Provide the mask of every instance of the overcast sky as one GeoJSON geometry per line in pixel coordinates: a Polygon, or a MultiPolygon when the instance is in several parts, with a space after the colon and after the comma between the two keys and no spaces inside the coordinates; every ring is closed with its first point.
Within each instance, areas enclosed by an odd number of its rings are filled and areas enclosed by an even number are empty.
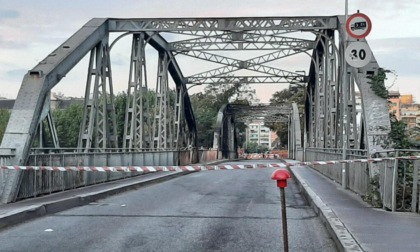
{"type": "MultiPolygon", "coordinates": [[[[119,0],[83,0],[61,1],[45,0],[41,1],[27,0],[0,0],[0,97],[15,98],[20,87],[23,75],[51,52],[93,17],[139,18],[166,17],[227,17],[250,16],[324,16],[344,14],[344,0],[325,0],[321,1],[305,0],[240,0],[236,1],[222,0],[119,0]]],[[[367,39],[380,66],[395,71],[396,75],[389,75],[388,85],[394,82],[393,90],[399,90],[402,94],[411,93],[420,101],[420,0],[383,0],[379,1],[349,0],[349,14],[359,11],[371,17],[373,29],[367,39]]],[[[129,38],[112,52],[115,89],[119,93],[127,88],[128,64],[125,60],[130,51],[129,38]]],[[[71,96],[83,96],[86,78],[87,62],[82,60],[55,89],[71,96]]],[[[254,86],[260,99],[266,103],[273,92],[286,87],[281,85],[266,87],[254,86]]],[[[309,57],[295,61],[294,70],[307,69],[309,65],[309,57]]],[[[200,64],[194,64],[193,70],[199,71],[200,64]]],[[[153,88],[155,83],[148,83],[153,88]]]]}

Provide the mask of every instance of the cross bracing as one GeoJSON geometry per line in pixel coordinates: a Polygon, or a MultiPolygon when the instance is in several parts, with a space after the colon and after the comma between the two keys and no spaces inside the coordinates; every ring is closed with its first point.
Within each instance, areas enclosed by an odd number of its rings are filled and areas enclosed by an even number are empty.
{"type": "Polygon", "coordinates": [[[204,31],[227,31],[225,30],[238,31],[267,30],[313,30],[338,29],[338,21],[336,17],[251,17],[239,18],[172,18],[150,19],[109,19],[109,31],[114,32],[140,31],[167,32],[181,31],[190,34],[199,34],[204,31]]]}
{"type": "Polygon", "coordinates": [[[301,51],[296,51],[293,49],[287,49],[285,50],[281,50],[266,54],[253,58],[246,60],[240,60],[219,55],[199,51],[195,51],[183,52],[183,54],[196,58],[204,60],[221,64],[226,65],[226,66],[214,69],[187,77],[189,80],[192,79],[206,78],[211,77],[224,75],[241,69],[244,69],[279,77],[292,78],[290,81],[296,80],[296,77],[303,77],[303,75],[292,72],[287,71],[273,67],[269,66],[263,65],[262,64],[273,61],[293,55],[303,52],[301,51]]]}
{"type": "Polygon", "coordinates": [[[261,104],[257,105],[249,105],[233,104],[229,104],[229,110],[234,116],[236,122],[249,122],[254,119],[261,118],[266,122],[288,122],[288,117],[291,112],[292,107],[289,105],[265,105],[261,104]]]}
{"type": "MultiPolygon", "coordinates": [[[[369,78],[378,73],[380,68],[373,55],[366,66],[358,68],[348,67],[344,57],[345,46],[356,39],[345,40],[344,16],[325,16],[317,17],[303,16],[299,17],[170,18],[135,18],[131,19],[95,18],[91,20],[44,59],[25,75],[0,147],[14,154],[7,160],[12,165],[25,165],[32,146],[47,94],[87,54],[91,55],[92,60],[87,69],[86,90],[83,119],[79,141],[79,149],[88,152],[97,147],[103,150],[116,146],[118,151],[140,151],[145,147],[160,150],[190,146],[194,147],[197,136],[194,114],[191,105],[186,84],[233,83],[297,83],[304,86],[306,95],[304,140],[305,146],[324,148],[366,148],[369,154],[382,149],[390,129],[386,100],[375,95],[370,87],[369,78]],[[115,106],[112,96],[113,84],[111,71],[112,59],[112,45],[117,41],[108,41],[113,32],[133,37],[131,57],[126,61],[132,69],[127,69],[127,81],[130,94],[125,121],[125,130],[116,129],[115,106]],[[308,55],[306,67],[309,73],[301,74],[287,69],[288,65],[285,60],[301,53],[308,55]],[[187,65],[178,64],[178,59],[186,55],[220,65],[209,69],[201,68],[201,64],[187,65]],[[145,46],[150,46],[158,52],[158,73],[150,73],[147,68],[150,56],[146,54],[145,46]],[[144,103],[150,84],[145,75],[156,77],[155,103],[148,107],[144,103]],[[356,123],[355,89],[360,91],[362,98],[362,123],[356,123]],[[247,53],[251,50],[261,54],[244,61],[234,53],[247,53]],[[169,83],[170,79],[175,85],[175,98],[171,98],[169,83]],[[243,75],[239,70],[253,71],[256,75],[243,75]],[[117,139],[116,132],[125,132],[122,140],[117,139]],[[229,57],[220,54],[224,51],[229,51],[229,57]],[[189,76],[182,74],[188,70],[189,76]],[[120,141],[126,149],[121,149],[120,141]]],[[[7,174],[7,181],[1,189],[3,203],[15,200],[22,177],[22,172],[7,174]]],[[[228,125],[224,132],[234,134],[234,129],[228,125]]],[[[229,142],[229,148],[235,150],[235,142],[229,142]]],[[[277,119],[285,118],[282,113],[277,119]]],[[[359,42],[367,43],[362,38],[359,42]]],[[[266,117],[273,119],[275,115],[266,117]]]]}
{"type": "Polygon", "coordinates": [[[305,76],[296,75],[292,76],[292,75],[288,76],[287,74],[283,76],[225,76],[203,77],[198,78],[192,77],[188,77],[186,81],[190,84],[199,84],[197,85],[206,84],[228,84],[232,83],[255,84],[273,84],[290,83],[294,81],[300,82],[304,80],[305,76]]]}

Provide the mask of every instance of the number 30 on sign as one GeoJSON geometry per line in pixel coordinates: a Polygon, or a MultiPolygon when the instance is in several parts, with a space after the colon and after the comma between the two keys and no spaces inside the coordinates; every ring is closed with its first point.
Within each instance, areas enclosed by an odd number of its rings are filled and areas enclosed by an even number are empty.
{"type": "Polygon", "coordinates": [[[372,54],[370,49],[366,42],[362,42],[356,41],[358,42],[350,42],[347,47],[345,53],[345,58],[348,64],[353,67],[360,68],[365,66],[370,62],[372,54]]]}

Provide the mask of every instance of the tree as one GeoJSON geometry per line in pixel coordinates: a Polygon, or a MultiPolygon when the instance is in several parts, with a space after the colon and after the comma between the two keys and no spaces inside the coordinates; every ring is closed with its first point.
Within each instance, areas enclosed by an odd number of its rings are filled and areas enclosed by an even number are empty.
{"type": "MultiPolygon", "coordinates": [[[[293,86],[274,93],[270,101],[271,104],[277,104],[277,105],[297,103],[300,113],[303,113],[303,109],[305,100],[305,88],[293,86]]],[[[275,131],[280,140],[281,145],[284,146],[288,141],[288,131],[289,131],[287,123],[268,123],[265,125],[271,129],[271,130],[275,131]]],[[[302,127],[303,121],[301,121],[301,129],[302,127]]]]}
{"type": "Polygon", "coordinates": [[[397,120],[395,114],[390,114],[391,128],[391,130],[389,134],[390,142],[390,146],[387,147],[398,149],[409,149],[414,146],[412,145],[414,144],[409,141],[409,131],[406,130],[407,125],[403,122],[397,120]]]}
{"type": "Polygon", "coordinates": [[[4,134],[8,123],[8,121],[10,117],[10,112],[8,110],[4,109],[0,109],[0,144],[1,142],[4,134]]]}
{"type": "Polygon", "coordinates": [[[258,143],[254,142],[248,142],[244,145],[246,145],[245,152],[248,153],[263,153],[269,150],[268,146],[258,145],[258,143]]]}
{"type": "Polygon", "coordinates": [[[54,111],[53,115],[55,122],[58,138],[60,142],[60,147],[73,148],[77,146],[79,134],[80,127],[82,119],[83,111],[83,104],[73,103],[68,107],[64,109],[59,109],[54,111]]]}
{"type": "MultiPolygon", "coordinates": [[[[207,86],[203,92],[194,94],[190,96],[194,114],[196,120],[198,135],[198,146],[212,147],[215,126],[217,114],[219,110],[223,105],[228,103],[245,104],[249,104],[258,101],[254,91],[248,85],[239,83],[233,84],[212,84],[207,86]]],[[[245,127],[244,125],[237,125],[244,131],[245,127]]]]}
{"type": "Polygon", "coordinates": [[[115,109],[116,115],[117,133],[118,145],[121,149],[123,145],[124,126],[125,122],[125,116],[127,101],[127,93],[123,92],[117,94],[114,99],[115,109]]]}
{"type": "Polygon", "coordinates": [[[248,153],[257,153],[258,151],[258,143],[254,142],[246,142],[245,152],[248,153]]]}

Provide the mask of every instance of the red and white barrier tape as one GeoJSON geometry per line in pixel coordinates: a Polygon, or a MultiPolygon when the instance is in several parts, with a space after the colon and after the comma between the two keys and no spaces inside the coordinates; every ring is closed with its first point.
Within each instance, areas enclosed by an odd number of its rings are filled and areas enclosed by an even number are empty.
{"type": "Polygon", "coordinates": [[[420,159],[420,156],[402,156],[400,157],[390,157],[382,158],[360,159],[344,160],[324,161],[300,162],[287,163],[289,162],[279,163],[247,164],[239,165],[209,165],[187,166],[129,166],[107,167],[79,166],[58,167],[44,166],[0,166],[0,169],[9,170],[36,170],[59,171],[81,171],[104,172],[136,172],[145,173],[167,171],[195,171],[218,170],[252,169],[259,168],[284,168],[292,166],[322,165],[324,165],[347,163],[363,163],[387,161],[400,160],[415,160],[420,159]]]}
{"type": "Polygon", "coordinates": [[[259,168],[278,167],[286,167],[286,165],[281,163],[282,164],[256,164],[234,165],[210,165],[202,166],[204,165],[196,166],[129,166],[107,167],[78,166],[59,167],[43,166],[0,166],[1,169],[12,170],[36,170],[59,171],[82,171],[105,172],[137,172],[144,173],[166,171],[195,171],[218,170],[224,170],[247,169],[259,168]]]}

